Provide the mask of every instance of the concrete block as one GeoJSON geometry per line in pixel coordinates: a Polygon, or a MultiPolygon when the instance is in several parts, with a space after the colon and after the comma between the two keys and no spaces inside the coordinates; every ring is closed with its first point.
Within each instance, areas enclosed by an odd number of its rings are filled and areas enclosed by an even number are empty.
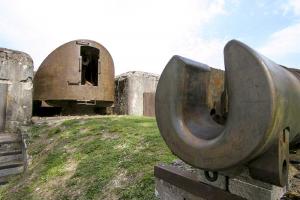
{"type": "Polygon", "coordinates": [[[238,179],[232,179],[230,180],[229,181],[229,191],[233,194],[243,197],[249,200],[255,200],[259,199],[270,200],[280,200],[286,191],[286,189],[275,186],[272,186],[272,188],[266,188],[255,185],[252,184],[238,179]]]}
{"type": "Polygon", "coordinates": [[[156,197],[162,200],[205,200],[202,198],[198,197],[175,186],[167,182],[157,178],[155,178],[155,193],[156,197]]]}
{"type": "Polygon", "coordinates": [[[286,187],[280,187],[270,184],[253,179],[250,177],[247,171],[245,171],[239,176],[232,178],[230,178],[228,184],[229,182],[228,188],[230,193],[240,196],[249,200],[255,200],[259,199],[270,200],[280,200],[280,199],[284,194],[287,190],[286,187]]]}

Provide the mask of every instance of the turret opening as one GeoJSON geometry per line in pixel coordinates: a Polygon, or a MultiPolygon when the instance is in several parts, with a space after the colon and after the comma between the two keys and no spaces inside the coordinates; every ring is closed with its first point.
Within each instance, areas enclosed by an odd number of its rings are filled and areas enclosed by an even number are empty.
{"type": "Polygon", "coordinates": [[[99,61],[99,54],[100,50],[96,48],[88,46],[81,46],[80,50],[81,60],[81,85],[85,85],[98,86],[98,82],[99,64],[98,59],[99,61]]]}

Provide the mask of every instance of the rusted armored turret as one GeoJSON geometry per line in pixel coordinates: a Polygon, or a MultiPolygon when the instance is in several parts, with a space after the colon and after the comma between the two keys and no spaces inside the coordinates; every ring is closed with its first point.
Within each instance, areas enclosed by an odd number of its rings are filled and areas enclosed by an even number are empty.
{"type": "Polygon", "coordinates": [[[216,71],[206,65],[176,55],[169,61],[160,78],[156,94],[156,116],[159,129],[165,141],[174,154],[192,166],[209,171],[232,171],[241,166],[248,166],[252,177],[260,180],[282,186],[286,184],[289,159],[289,146],[299,142],[300,132],[300,83],[298,71],[278,65],[241,42],[233,40],[228,43],[224,49],[225,65],[225,80],[223,80],[216,76],[216,71]]]}
{"type": "Polygon", "coordinates": [[[43,62],[36,73],[34,79],[34,93],[33,98],[35,102],[44,102],[52,106],[61,107],[64,109],[75,110],[79,107],[86,106],[81,110],[88,109],[87,106],[94,108],[104,108],[112,105],[114,100],[114,66],[112,58],[108,51],[100,44],[94,41],[88,40],[77,40],[66,43],[54,50],[43,62]]]}

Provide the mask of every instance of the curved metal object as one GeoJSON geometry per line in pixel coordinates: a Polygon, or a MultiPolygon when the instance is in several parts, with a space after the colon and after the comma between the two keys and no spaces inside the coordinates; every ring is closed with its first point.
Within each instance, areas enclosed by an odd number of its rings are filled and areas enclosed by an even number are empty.
{"type": "Polygon", "coordinates": [[[95,41],[87,40],[75,40],[62,45],[49,54],[43,62],[36,73],[34,79],[34,93],[33,98],[34,100],[45,101],[51,105],[62,107],[71,103],[76,103],[76,101],[87,102],[91,102],[104,107],[112,105],[114,100],[114,66],[112,58],[110,54],[105,47],[95,41]]]}
{"type": "Polygon", "coordinates": [[[158,126],[162,136],[173,153],[186,162],[198,168],[214,171],[230,169],[253,161],[266,152],[275,144],[281,146],[279,149],[278,170],[280,180],[272,181],[284,183],[285,172],[288,159],[288,155],[282,146],[288,146],[288,136],[291,142],[296,142],[300,132],[300,124],[298,120],[300,116],[300,82],[294,72],[271,61],[239,41],[232,40],[225,46],[224,53],[225,61],[226,97],[218,91],[219,103],[211,103],[211,92],[210,83],[213,78],[212,67],[175,55],[166,66],[159,81],[156,93],[156,117],[158,126]],[[225,123],[218,122],[210,115],[217,111],[221,115],[226,117],[225,123]],[[216,105],[221,109],[217,110],[216,105]]]}

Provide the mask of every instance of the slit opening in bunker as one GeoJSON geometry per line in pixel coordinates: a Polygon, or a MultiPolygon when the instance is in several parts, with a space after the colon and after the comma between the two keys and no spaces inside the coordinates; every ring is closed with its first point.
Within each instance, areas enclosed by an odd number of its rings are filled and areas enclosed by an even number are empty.
{"type": "Polygon", "coordinates": [[[82,60],[81,65],[81,85],[85,85],[98,86],[98,64],[99,54],[100,50],[96,48],[88,46],[81,46],[80,51],[80,55],[82,60]]]}

